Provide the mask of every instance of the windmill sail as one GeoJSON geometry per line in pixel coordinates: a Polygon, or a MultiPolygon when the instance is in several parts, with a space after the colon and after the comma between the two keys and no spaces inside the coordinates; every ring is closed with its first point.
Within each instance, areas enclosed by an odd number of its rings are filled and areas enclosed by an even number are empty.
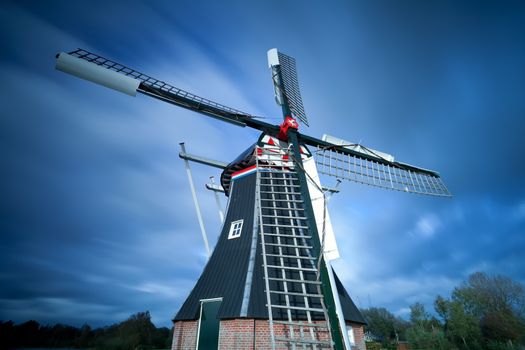
{"type": "MultiPolygon", "coordinates": [[[[139,92],[166,102],[240,126],[251,127],[273,135],[279,132],[278,126],[263,122],[250,114],[195,95],[116,62],[82,49],[78,49],[68,53],[57,54],[57,69],[131,95],[139,92]]],[[[336,177],[342,179],[384,188],[408,192],[439,196],[451,196],[438,173],[395,161],[389,155],[341,140],[330,138],[322,140],[298,132],[299,142],[316,148],[314,155],[320,174],[336,177]]],[[[279,68],[282,84],[274,80],[277,92],[284,92],[292,113],[308,126],[298,85],[295,60],[273,49],[268,52],[269,63],[273,71],[279,68]]]]}
{"type": "Polygon", "coordinates": [[[337,178],[382,188],[426,195],[441,196],[451,196],[438,173],[433,171],[394,161],[394,157],[388,154],[370,149],[366,147],[325,135],[322,141],[326,141],[315,145],[317,149],[313,151],[319,173],[337,178]]]}
{"type": "Polygon", "coordinates": [[[135,92],[130,92],[129,79],[125,81],[126,85],[122,86],[118,74],[137,80],[139,83],[134,87],[137,91],[176,105],[241,126],[246,126],[245,121],[254,117],[249,114],[241,111],[215,102],[201,97],[176,87],[116,62],[82,49],[78,49],[68,53],[61,53],[57,55],[57,63],[56,68],[63,71],[128,94],[135,95],[135,92]],[[107,76],[103,76],[103,70],[96,70],[82,62],[88,62],[108,70],[107,76]],[[96,76],[92,73],[95,72],[96,76]]]}
{"type": "Polygon", "coordinates": [[[274,73],[274,85],[277,89],[283,91],[276,91],[277,102],[282,105],[285,102],[280,99],[281,92],[286,97],[288,104],[293,116],[301,121],[306,125],[309,126],[307,117],[305,113],[301,95],[299,87],[296,66],[296,62],[294,58],[280,52],[276,49],[272,49],[268,53],[269,64],[271,68],[277,68],[280,73],[281,84],[279,84],[279,76],[274,73]]]}

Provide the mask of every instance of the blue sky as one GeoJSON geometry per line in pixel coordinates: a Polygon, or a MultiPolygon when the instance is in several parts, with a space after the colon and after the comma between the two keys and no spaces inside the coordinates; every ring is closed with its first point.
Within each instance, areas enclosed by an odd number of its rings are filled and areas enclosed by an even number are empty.
{"type": "MultiPolygon", "coordinates": [[[[312,127],[302,131],[317,137],[327,133],[391,153],[401,161],[439,171],[455,196],[451,199],[432,198],[382,190],[347,182],[329,204],[342,258],[334,266],[359,307],[379,306],[405,317],[410,304],[418,300],[430,306],[436,294],[446,295],[470,273],[477,271],[505,274],[525,284],[525,188],[523,184],[525,139],[525,7],[523,2],[393,1],[287,2],[220,2],[54,1],[4,1],[0,7],[0,75],[2,79],[0,134],[2,161],[0,243],[0,319],[104,325],[119,321],[138,311],[150,310],[155,324],[168,326],[207,261],[182,163],[178,156],[178,143],[185,141],[189,152],[225,161],[232,160],[258,137],[258,132],[231,126],[140,95],[134,98],[80,80],[54,70],[54,54],[81,46],[199,95],[254,114],[280,118],[266,61],[266,51],[273,46],[297,58],[303,100],[312,127]]],[[[211,243],[215,241],[220,225],[214,198],[203,187],[209,176],[220,174],[207,166],[192,166],[211,243]]]]}

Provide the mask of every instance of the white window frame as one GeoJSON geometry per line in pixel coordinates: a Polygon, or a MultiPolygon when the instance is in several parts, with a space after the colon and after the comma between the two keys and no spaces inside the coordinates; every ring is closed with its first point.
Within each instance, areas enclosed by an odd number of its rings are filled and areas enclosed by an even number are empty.
{"type": "Polygon", "coordinates": [[[239,219],[241,220],[232,221],[230,227],[229,233],[228,235],[228,239],[233,239],[238,238],[241,236],[243,224],[244,219],[239,219]]]}
{"type": "Polygon", "coordinates": [[[347,323],[346,328],[349,340],[351,346],[355,346],[355,336],[353,327],[347,323]]]}

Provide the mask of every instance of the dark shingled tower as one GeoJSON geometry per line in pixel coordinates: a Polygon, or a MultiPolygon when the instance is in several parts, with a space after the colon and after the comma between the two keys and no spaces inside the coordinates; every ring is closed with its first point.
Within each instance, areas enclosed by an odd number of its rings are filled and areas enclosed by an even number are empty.
{"type": "MultiPolygon", "coordinates": [[[[195,320],[199,318],[200,300],[218,298],[223,298],[218,314],[219,319],[232,319],[242,317],[261,319],[268,319],[268,315],[264,290],[264,277],[261,247],[255,215],[256,176],[254,172],[231,182],[229,190],[229,202],[224,224],[212,255],[206,265],[198,281],[188,297],[174,318],[174,322],[186,320],[195,320]],[[228,239],[231,222],[243,220],[242,232],[237,239],[228,239]],[[248,272],[251,249],[254,239],[256,243],[255,261],[253,271],[248,272]],[[245,294],[249,295],[248,308],[245,314],[240,313],[245,294]],[[252,279],[251,283],[247,283],[247,279],[252,279]]],[[[337,287],[346,321],[362,324],[366,322],[338,278],[336,277],[337,287]]],[[[229,174],[241,171],[253,165],[254,146],[252,146],[235,161],[230,164],[223,174],[229,174]]],[[[223,175],[223,183],[230,180],[225,180],[223,175]]]]}
{"type": "MultiPolygon", "coordinates": [[[[224,345],[225,339],[240,332],[238,328],[233,328],[228,332],[232,320],[251,325],[257,320],[266,322],[265,326],[254,327],[247,326],[244,334],[248,339],[251,334],[252,340],[268,338],[268,311],[265,284],[264,266],[260,228],[257,206],[257,196],[265,186],[260,179],[258,188],[256,158],[268,144],[264,141],[270,141],[274,145],[278,143],[285,144],[276,139],[263,134],[257,143],[250,147],[224,169],[221,178],[221,184],[229,197],[226,215],[216,246],[199,279],[173,320],[175,324],[175,336],[173,349],[181,349],[202,342],[199,328],[203,325],[201,309],[207,300],[216,303],[215,317],[219,320],[220,333],[218,343],[224,345]],[[242,220],[242,228],[232,239],[232,226],[242,220]],[[196,338],[188,336],[188,329],[197,333],[196,338]]],[[[363,334],[362,327],[366,322],[339,279],[334,273],[336,287],[345,321],[348,326],[353,326],[355,334],[363,334]]],[[[304,306],[304,296],[288,297],[288,305],[299,307],[304,306]]],[[[273,313],[273,320],[287,320],[287,310],[283,309],[273,313]]],[[[309,297],[307,303],[310,308],[322,307],[318,297],[309,297]]],[[[293,319],[307,321],[308,317],[302,310],[294,310],[293,319]]],[[[321,313],[310,313],[313,322],[325,320],[321,313]]],[[[310,152],[303,146],[305,160],[312,157],[310,152]]],[[[285,255],[294,255],[295,248],[286,248],[285,255]]],[[[312,274],[303,279],[314,281],[316,276],[312,274]]],[[[310,288],[309,293],[315,296],[316,288],[310,288]]],[[[283,168],[275,165],[270,171],[283,168]]],[[[284,227],[288,222],[280,222],[284,227]]],[[[274,273],[272,277],[278,277],[278,273],[274,273]]],[[[261,346],[267,343],[256,342],[261,346]]],[[[294,284],[288,283],[290,289],[294,284]]],[[[237,342],[236,348],[241,348],[237,342]]]]}

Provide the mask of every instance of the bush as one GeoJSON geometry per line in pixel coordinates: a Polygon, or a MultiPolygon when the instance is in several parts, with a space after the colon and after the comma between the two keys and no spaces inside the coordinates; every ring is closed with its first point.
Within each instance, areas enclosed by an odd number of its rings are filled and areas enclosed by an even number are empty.
{"type": "Polygon", "coordinates": [[[521,347],[513,345],[512,342],[504,342],[492,340],[487,343],[487,349],[490,350],[516,350],[521,349],[521,347]]]}
{"type": "Polygon", "coordinates": [[[365,342],[366,348],[368,350],[381,350],[381,343],[375,342],[367,342],[369,341],[365,342]]]}

